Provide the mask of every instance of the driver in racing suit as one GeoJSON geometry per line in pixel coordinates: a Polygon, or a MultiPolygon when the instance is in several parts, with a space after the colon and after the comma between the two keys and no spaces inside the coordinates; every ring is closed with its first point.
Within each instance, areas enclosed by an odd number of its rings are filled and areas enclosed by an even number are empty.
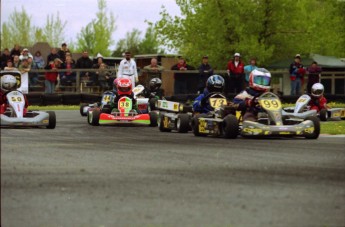
{"type": "Polygon", "coordinates": [[[244,120],[257,121],[257,116],[259,111],[257,99],[260,95],[270,90],[271,75],[269,71],[263,68],[258,68],[253,70],[250,74],[249,79],[249,87],[244,90],[236,96],[233,101],[236,104],[238,104],[238,110],[244,112],[243,119],[244,120]]]}
{"type": "Polygon", "coordinates": [[[134,98],[134,94],[132,91],[132,83],[130,79],[126,78],[120,78],[113,82],[116,83],[116,96],[114,100],[114,108],[118,109],[118,102],[120,98],[125,96],[131,98],[132,100],[132,108],[135,110],[137,110],[136,99],[134,98]]]}
{"type": "Polygon", "coordinates": [[[149,83],[149,88],[145,88],[144,94],[145,98],[150,98],[162,99],[164,91],[160,88],[162,84],[162,83],[161,79],[157,78],[152,78],[149,83]]]}
{"type": "MultiPolygon", "coordinates": [[[[2,114],[6,111],[7,105],[7,98],[6,96],[9,92],[17,90],[17,82],[16,78],[12,75],[3,75],[1,78],[0,100],[0,114],[2,114]]],[[[23,94],[25,100],[25,104],[24,115],[25,115],[27,111],[28,105],[27,97],[23,94]]]]}
{"type": "Polygon", "coordinates": [[[327,100],[324,96],[324,86],[320,83],[316,83],[312,86],[311,91],[311,99],[309,103],[310,108],[311,110],[315,110],[318,112],[322,110],[322,109],[326,109],[328,108],[327,104],[327,100]]]}
{"type": "Polygon", "coordinates": [[[197,97],[193,103],[193,108],[194,112],[205,113],[207,113],[213,110],[209,102],[209,95],[213,93],[221,93],[223,92],[224,84],[224,78],[219,75],[212,75],[207,79],[206,83],[206,87],[203,92],[197,97]]]}

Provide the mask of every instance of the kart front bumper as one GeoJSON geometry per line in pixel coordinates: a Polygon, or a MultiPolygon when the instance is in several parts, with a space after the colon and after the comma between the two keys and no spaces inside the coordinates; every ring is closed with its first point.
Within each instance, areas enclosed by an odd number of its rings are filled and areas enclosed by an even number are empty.
{"type": "Polygon", "coordinates": [[[133,116],[115,116],[111,114],[101,113],[99,120],[99,124],[102,125],[126,125],[150,125],[151,123],[149,114],[144,114],[133,116]]]}
{"type": "Polygon", "coordinates": [[[32,117],[26,117],[20,118],[14,117],[10,117],[6,115],[2,114],[0,115],[1,119],[1,126],[20,126],[25,127],[25,126],[29,127],[38,126],[45,126],[49,125],[49,114],[45,112],[33,112],[39,115],[32,117]]]}

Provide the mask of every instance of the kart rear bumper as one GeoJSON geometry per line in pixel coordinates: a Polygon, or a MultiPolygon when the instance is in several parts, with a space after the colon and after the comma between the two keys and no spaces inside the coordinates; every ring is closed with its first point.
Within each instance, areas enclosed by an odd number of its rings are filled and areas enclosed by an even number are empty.
{"type": "Polygon", "coordinates": [[[33,117],[25,117],[21,118],[13,117],[9,117],[6,115],[2,114],[0,115],[1,119],[1,126],[25,126],[29,127],[36,126],[45,126],[49,125],[49,114],[45,112],[35,112],[33,113],[38,113],[38,115],[33,117]]]}

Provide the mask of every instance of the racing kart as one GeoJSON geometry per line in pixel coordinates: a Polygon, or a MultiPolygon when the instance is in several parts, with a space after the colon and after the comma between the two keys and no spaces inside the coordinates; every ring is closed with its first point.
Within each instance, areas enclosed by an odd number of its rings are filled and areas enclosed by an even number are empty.
{"type": "MultiPolygon", "coordinates": [[[[254,122],[255,121],[244,120],[239,128],[239,132],[243,137],[282,137],[286,136],[291,137],[304,137],[308,139],[318,139],[320,132],[320,120],[315,116],[307,116],[304,120],[300,120],[295,118],[290,118],[287,116],[284,117],[282,113],[282,106],[280,100],[276,94],[270,92],[266,92],[261,95],[253,100],[255,104],[258,111],[258,120],[254,122]]],[[[232,128],[233,132],[238,131],[236,127],[232,128]]]]}
{"type": "Polygon", "coordinates": [[[132,125],[145,125],[153,127],[157,126],[157,112],[151,112],[143,114],[137,112],[133,107],[133,102],[131,98],[126,96],[122,96],[118,101],[118,107],[113,109],[110,113],[106,112],[99,107],[89,108],[87,112],[87,120],[89,124],[94,126],[103,125],[121,125],[125,124],[132,125]]]}
{"type": "Polygon", "coordinates": [[[345,119],[345,108],[334,108],[322,109],[318,112],[315,110],[310,110],[310,108],[308,105],[311,99],[312,98],[308,95],[304,94],[305,95],[300,96],[296,102],[294,107],[287,107],[283,109],[283,116],[286,116],[290,118],[296,118],[305,119],[310,116],[317,116],[319,117],[321,121],[334,120],[345,119]]]}
{"type": "Polygon", "coordinates": [[[180,103],[171,101],[163,100],[158,100],[156,104],[156,109],[159,110],[158,125],[159,130],[162,132],[170,132],[173,130],[175,130],[181,133],[186,133],[191,130],[190,122],[192,115],[192,108],[184,105],[180,103]]]}
{"type": "Polygon", "coordinates": [[[56,117],[55,112],[51,111],[44,112],[42,111],[26,111],[25,106],[25,98],[23,94],[19,91],[11,91],[6,94],[7,102],[5,105],[5,110],[3,114],[0,114],[1,120],[0,124],[2,128],[3,127],[45,127],[49,129],[54,129],[56,125],[56,117]]]}
{"type": "Polygon", "coordinates": [[[195,114],[191,122],[192,129],[195,136],[206,136],[208,135],[217,137],[220,136],[227,138],[237,138],[239,125],[236,115],[236,105],[229,103],[224,95],[220,93],[211,93],[208,98],[211,108],[212,106],[213,110],[206,114],[195,114]]]}

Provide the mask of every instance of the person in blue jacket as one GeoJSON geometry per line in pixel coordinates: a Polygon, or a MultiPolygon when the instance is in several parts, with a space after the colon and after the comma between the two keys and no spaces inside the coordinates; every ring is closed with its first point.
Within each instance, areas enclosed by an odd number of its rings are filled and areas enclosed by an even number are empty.
{"type": "Polygon", "coordinates": [[[207,79],[206,83],[206,87],[202,93],[196,98],[193,104],[193,108],[194,112],[204,113],[208,113],[214,109],[210,106],[209,99],[209,95],[213,93],[222,93],[224,88],[224,84],[225,84],[223,77],[219,75],[212,75],[207,79]]]}

